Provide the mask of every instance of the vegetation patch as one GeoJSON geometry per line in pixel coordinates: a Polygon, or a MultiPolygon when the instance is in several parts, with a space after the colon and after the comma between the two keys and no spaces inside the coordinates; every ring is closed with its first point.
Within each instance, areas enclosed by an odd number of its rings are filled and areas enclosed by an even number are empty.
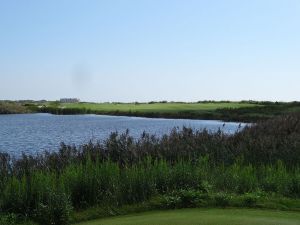
{"type": "Polygon", "coordinates": [[[14,114],[27,113],[31,111],[24,105],[24,104],[11,101],[0,101],[0,114],[14,114]]]}
{"type": "Polygon", "coordinates": [[[291,102],[287,103],[281,102],[267,102],[245,101],[237,102],[221,101],[217,102],[213,101],[201,101],[193,103],[175,102],[168,102],[165,101],[161,102],[137,103],[59,103],[59,102],[42,105],[44,106],[38,109],[42,112],[47,112],[55,114],[86,114],[90,113],[97,114],[133,116],[156,118],[174,118],[197,119],[211,119],[228,121],[249,122],[255,122],[271,118],[275,116],[282,115],[293,112],[300,112],[300,102],[291,102]]]}
{"type": "Polygon", "coordinates": [[[29,113],[48,113],[62,115],[85,114],[111,115],[122,116],[131,116],[155,118],[172,118],[195,119],[210,119],[227,121],[248,122],[255,122],[273,118],[277,116],[292,113],[300,112],[300,102],[274,102],[242,101],[238,102],[224,101],[203,101],[187,103],[189,102],[169,102],[165,101],[142,103],[137,102],[131,103],[122,103],[118,102],[108,103],[90,103],[86,102],[72,103],[62,103],[58,101],[39,101],[26,100],[22,101],[0,101],[0,114],[29,113]]]}

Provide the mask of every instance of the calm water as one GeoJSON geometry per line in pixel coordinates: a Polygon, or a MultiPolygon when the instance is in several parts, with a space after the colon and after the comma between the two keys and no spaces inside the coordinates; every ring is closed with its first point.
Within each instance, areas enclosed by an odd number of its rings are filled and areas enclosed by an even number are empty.
{"type": "MultiPolygon", "coordinates": [[[[177,127],[181,128],[184,126],[200,130],[205,128],[212,132],[217,131],[220,127],[224,132],[231,133],[237,132],[240,123],[225,123],[221,121],[203,120],[169,119],[157,119],[116,116],[88,115],[63,115],[65,116],[46,114],[19,114],[15,115],[0,115],[0,152],[7,152],[16,156],[23,152],[33,154],[47,150],[54,151],[58,149],[61,142],[78,145],[82,144],[90,140],[103,140],[107,138],[112,131],[124,132],[128,128],[131,135],[135,137],[139,137],[143,131],[160,136],[170,132],[172,128],[177,127]]],[[[242,122],[241,127],[246,126],[242,122]]]]}

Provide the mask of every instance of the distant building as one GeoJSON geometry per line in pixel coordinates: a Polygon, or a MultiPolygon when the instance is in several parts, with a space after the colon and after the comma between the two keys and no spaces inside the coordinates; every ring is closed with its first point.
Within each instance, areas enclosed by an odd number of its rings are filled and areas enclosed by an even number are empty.
{"type": "Polygon", "coordinates": [[[80,101],[80,99],[76,98],[61,98],[60,101],[62,103],[79,103],[80,101]]]}

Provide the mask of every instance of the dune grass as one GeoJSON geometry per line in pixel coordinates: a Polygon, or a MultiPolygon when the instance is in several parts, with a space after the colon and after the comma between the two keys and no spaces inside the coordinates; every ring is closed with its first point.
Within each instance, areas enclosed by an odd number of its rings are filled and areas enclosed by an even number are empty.
{"type": "Polygon", "coordinates": [[[122,216],[85,222],[78,224],[79,225],[150,225],[254,225],[296,225],[300,224],[300,213],[296,212],[278,211],[244,209],[180,209],[182,210],[162,211],[150,212],[132,215],[122,216]]]}

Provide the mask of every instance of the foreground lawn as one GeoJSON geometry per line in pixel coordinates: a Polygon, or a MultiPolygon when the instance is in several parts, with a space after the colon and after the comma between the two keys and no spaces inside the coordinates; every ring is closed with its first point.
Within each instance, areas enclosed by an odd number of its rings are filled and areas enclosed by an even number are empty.
{"type": "Polygon", "coordinates": [[[265,210],[237,209],[181,209],[183,210],[162,211],[150,212],[132,215],[115,217],[113,218],[103,219],[80,223],[79,225],[300,225],[300,213],[298,212],[275,211],[265,210]]]}

